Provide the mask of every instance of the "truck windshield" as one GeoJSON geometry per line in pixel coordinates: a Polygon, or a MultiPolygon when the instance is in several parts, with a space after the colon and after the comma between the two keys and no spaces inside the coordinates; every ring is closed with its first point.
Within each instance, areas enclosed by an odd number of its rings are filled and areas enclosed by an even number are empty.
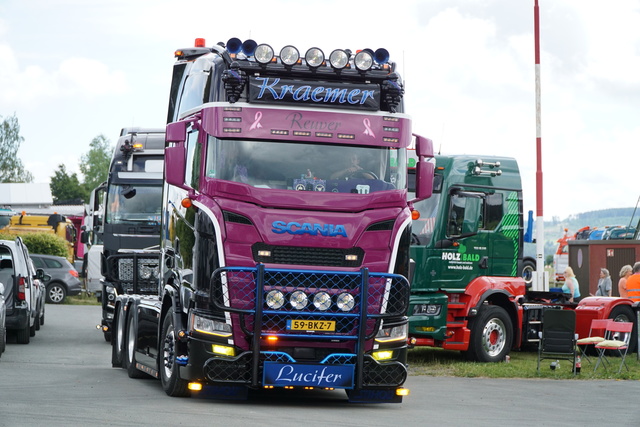
{"type": "Polygon", "coordinates": [[[218,139],[210,136],[207,151],[206,177],[245,183],[259,188],[272,189],[284,189],[302,191],[324,191],[365,194],[373,192],[407,188],[407,168],[397,166],[406,164],[406,151],[403,149],[384,147],[330,145],[315,143],[218,139]]]}
{"type": "Polygon", "coordinates": [[[109,186],[106,203],[107,208],[106,217],[106,222],[112,224],[118,224],[135,222],[154,223],[160,223],[162,200],[162,186],[158,185],[143,185],[113,184],[109,186]]]}

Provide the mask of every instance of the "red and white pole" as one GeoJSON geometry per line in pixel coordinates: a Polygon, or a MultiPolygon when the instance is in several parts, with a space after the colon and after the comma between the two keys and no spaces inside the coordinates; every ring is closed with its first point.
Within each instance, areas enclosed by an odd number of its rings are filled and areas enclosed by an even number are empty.
{"type": "Polygon", "coordinates": [[[539,11],[538,0],[535,0],[534,9],[534,28],[535,50],[535,74],[536,96],[536,155],[537,159],[536,180],[536,259],[537,263],[536,268],[536,276],[535,287],[540,291],[547,291],[549,287],[547,282],[544,279],[544,228],[543,205],[543,183],[542,160],[541,125],[541,93],[540,70],[540,40],[539,17],[539,11]]]}

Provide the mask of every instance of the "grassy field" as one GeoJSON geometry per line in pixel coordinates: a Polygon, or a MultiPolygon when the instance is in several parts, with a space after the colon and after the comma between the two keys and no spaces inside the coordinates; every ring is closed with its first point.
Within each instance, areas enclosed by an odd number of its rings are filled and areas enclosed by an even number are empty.
{"type": "Polygon", "coordinates": [[[76,296],[67,296],[64,301],[64,304],[71,305],[100,305],[95,296],[95,295],[89,296],[84,292],[76,296]]]}
{"type": "Polygon", "coordinates": [[[626,360],[629,371],[623,366],[620,374],[617,373],[621,362],[620,357],[608,357],[611,364],[606,370],[601,364],[594,373],[596,357],[591,356],[591,364],[583,357],[581,373],[574,376],[572,372],[572,362],[565,360],[559,360],[559,368],[553,370],[549,367],[553,360],[542,360],[540,364],[540,373],[537,372],[537,354],[536,350],[528,351],[511,351],[509,362],[493,363],[479,363],[466,361],[460,352],[428,348],[414,348],[409,351],[408,360],[410,374],[415,375],[491,378],[530,378],[586,380],[603,379],[632,380],[640,380],[640,364],[635,353],[627,355],[626,360]]]}

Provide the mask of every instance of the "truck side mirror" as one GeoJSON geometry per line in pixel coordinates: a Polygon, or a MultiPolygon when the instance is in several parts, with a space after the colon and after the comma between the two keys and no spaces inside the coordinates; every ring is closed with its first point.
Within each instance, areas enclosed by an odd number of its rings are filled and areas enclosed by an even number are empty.
{"type": "Polygon", "coordinates": [[[418,157],[418,162],[416,166],[416,192],[415,190],[416,199],[421,200],[431,197],[433,190],[433,183],[435,170],[435,166],[433,150],[433,144],[431,140],[418,135],[414,135],[416,138],[416,154],[418,157]]]}
{"type": "Polygon", "coordinates": [[[165,143],[173,143],[176,145],[165,148],[165,179],[167,183],[182,188],[186,188],[184,183],[185,177],[186,151],[185,144],[187,122],[175,122],[167,125],[166,130],[165,143]]]}

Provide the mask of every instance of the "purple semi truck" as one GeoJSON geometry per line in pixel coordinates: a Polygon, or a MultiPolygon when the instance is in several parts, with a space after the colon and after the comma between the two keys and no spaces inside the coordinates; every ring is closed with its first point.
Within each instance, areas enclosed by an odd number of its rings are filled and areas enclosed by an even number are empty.
{"type": "Polygon", "coordinates": [[[416,200],[431,196],[434,161],[431,141],[411,134],[411,119],[403,113],[403,85],[385,49],[358,51],[334,50],[327,59],[319,48],[309,49],[303,59],[295,47],[286,45],[277,56],[269,45],[235,39],[209,47],[199,38],[195,47],[176,51],[166,132],[165,169],[159,269],[152,271],[133,257],[136,273],[158,277],[157,295],[119,295],[116,300],[112,364],[126,368],[131,377],[150,375],[160,379],[165,392],[171,396],[199,395],[230,399],[245,398],[249,389],[344,389],[352,402],[400,402],[406,393],[407,319],[410,268],[411,202],[407,202],[407,147],[414,144],[418,155],[416,200]]]}

